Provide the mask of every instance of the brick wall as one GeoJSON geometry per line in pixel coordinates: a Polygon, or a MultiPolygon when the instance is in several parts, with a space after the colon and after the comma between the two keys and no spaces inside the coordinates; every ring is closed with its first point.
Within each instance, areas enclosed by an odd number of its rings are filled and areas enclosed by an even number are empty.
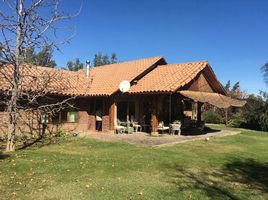
{"type": "MultiPolygon", "coordinates": [[[[17,133],[20,134],[24,133],[25,134],[35,134],[40,133],[41,129],[41,124],[40,126],[39,120],[40,118],[38,114],[34,112],[21,112],[23,113],[19,113],[17,124],[17,133]]],[[[8,126],[8,113],[6,112],[0,112],[0,135],[4,135],[7,134],[8,126]]]]}
{"type": "MultiPolygon", "coordinates": [[[[74,131],[83,132],[91,130],[91,131],[95,131],[96,123],[95,116],[95,112],[94,108],[90,108],[90,106],[95,99],[78,99],[76,103],[76,107],[78,108],[78,121],[75,123],[50,124],[47,125],[48,131],[52,132],[58,129],[62,129],[68,131],[74,131]]],[[[37,133],[43,130],[39,122],[40,117],[34,113],[23,113],[20,117],[18,124],[18,133],[37,133]]],[[[109,113],[110,102],[108,98],[103,98],[103,115],[102,119],[103,119],[102,123],[103,131],[108,131],[110,126],[110,122],[109,113]]],[[[0,134],[4,135],[7,131],[7,113],[0,112],[0,134]]]]}

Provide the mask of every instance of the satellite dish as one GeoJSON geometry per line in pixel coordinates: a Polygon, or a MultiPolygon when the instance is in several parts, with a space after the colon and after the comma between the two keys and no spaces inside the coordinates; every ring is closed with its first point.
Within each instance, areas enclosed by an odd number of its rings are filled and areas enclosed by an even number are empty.
{"type": "Polygon", "coordinates": [[[130,86],[131,86],[129,81],[125,80],[123,81],[119,84],[119,90],[123,93],[127,92],[130,88],[130,86]]]}

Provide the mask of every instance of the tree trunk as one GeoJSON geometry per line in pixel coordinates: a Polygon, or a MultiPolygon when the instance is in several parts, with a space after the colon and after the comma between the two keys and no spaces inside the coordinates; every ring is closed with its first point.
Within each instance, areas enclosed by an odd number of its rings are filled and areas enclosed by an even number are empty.
{"type": "Polygon", "coordinates": [[[7,142],[6,151],[15,151],[15,142],[16,132],[17,118],[18,113],[17,108],[19,89],[19,84],[20,76],[19,67],[21,63],[22,57],[22,35],[23,25],[22,20],[24,5],[24,0],[18,0],[17,3],[18,20],[16,38],[16,48],[15,59],[15,63],[13,63],[14,71],[13,70],[12,84],[11,97],[8,106],[8,110],[9,118],[8,123],[9,121],[8,128],[8,138],[7,142]]]}
{"type": "Polygon", "coordinates": [[[15,151],[15,143],[16,127],[16,114],[17,113],[13,112],[9,114],[9,118],[8,133],[8,137],[7,142],[6,151],[15,151]]]}

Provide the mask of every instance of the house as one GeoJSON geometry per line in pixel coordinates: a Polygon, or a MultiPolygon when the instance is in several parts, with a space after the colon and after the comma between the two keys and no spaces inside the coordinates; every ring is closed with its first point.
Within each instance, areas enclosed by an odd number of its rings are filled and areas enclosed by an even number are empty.
{"type": "MultiPolygon", "coordinates": [[[[246,102],[238,100],[226,96],[226,91],[218,80],[211,67],[207,61],[202,61],[174,64],[168,64],[164,58],[160,56],[158,57],[148,58],[96,67],[92,67],[88,70],[81,70],[74,72],[63,70],[40,67],[25,65],[21,68],[21,73],[26,77],[21,85],[29,92],[41,92],[45,91],[45,94],[62,98],[73,97],[74,108],[61,110],[47,121],[49,127],[55,127],[67,130],[84,131],[96,131],[96,118],[100,117],[102,121],[102,131],[113,131],[117,125],[119,121],[135,121],[141,124],[151,132],[156,132],[158,124],[161,120],[166,124],[173,122],[175,120],[182,120],[187,117],[193,119],[198,123],[201,121],[201,112],[203,103],[207,102],[220,108],[227,108],[231,106],[238,107],[242,107],[246,102]],[[126,92],[120,92],[119,87],[120,83],[125,80],[130,83],[130,89],[126,92]],[[49,81],[40,80],[45,74],[49,74],[49,81]]],[[[11,66],[3,65],[0,69],[0,95],[9,90],[10,85],[3,75],[3,74],[12,72],[11,66]]],[[[5,113],[3,107],[2,109],[2,117],[5,113]]]]}

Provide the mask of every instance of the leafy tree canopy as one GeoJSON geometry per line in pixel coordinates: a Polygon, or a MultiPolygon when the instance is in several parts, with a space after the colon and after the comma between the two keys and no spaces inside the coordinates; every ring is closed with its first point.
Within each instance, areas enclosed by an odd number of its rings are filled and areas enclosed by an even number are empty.
{"type": "Polygon", "coordinates": [[[94,62],[93,60],[94,67],[105,65],[116,63],[117,63],[117,55],[114,53],[111,54],[111,56],[106,55],[108,54],[103,54],[100,52],[98,52],[98,53],[94,55],[94,62]]]}
{"type": "Polygon", "coordinates": [[[40,51],[37,54],[34,49],[27,49],[25,53],[25,62],[28,63],[33,64],[38,66],[49,67],[53,68],[57,66],[55,60],[53,60],[53,53],[52,48],[48,47],[44,48],[40,51]]]}
{"type": "Polygon", "coordinates": [[[243,109],[242,110],[242,114],[246,122],[244,125],[244,127],[254,129],[265,131],[268,131],[268,98],[267,92],[260,92],[260,94],[258,95],[249,95],[248,100],[247,98],[247,103],[243,109]]]}
{"type": "Polygon", "coordinates": [[[77,71],[81,69],[83,69],[83,62],[82,64],[79,58],[76,58],[75,61],[69,61],[67,62],[67,66],[68,70],[73,71],[77,71]]]}

